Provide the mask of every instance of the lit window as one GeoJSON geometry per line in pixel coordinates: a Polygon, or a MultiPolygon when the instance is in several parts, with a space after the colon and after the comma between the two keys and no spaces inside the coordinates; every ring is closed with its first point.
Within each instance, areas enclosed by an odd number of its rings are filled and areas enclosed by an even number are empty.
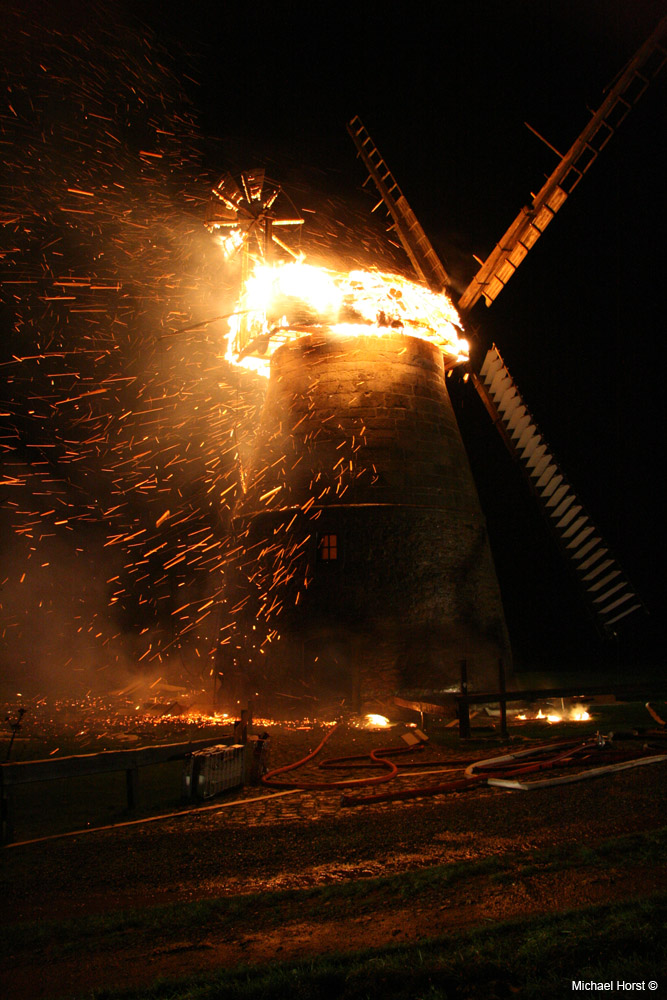
{"type": "Polygon", "coordinates": [[[338,550],[336,534],[324,534],[320,536],[318,550],[319,559],[323,561],[328,561],[337,560],[337,554],[338,550]]]}

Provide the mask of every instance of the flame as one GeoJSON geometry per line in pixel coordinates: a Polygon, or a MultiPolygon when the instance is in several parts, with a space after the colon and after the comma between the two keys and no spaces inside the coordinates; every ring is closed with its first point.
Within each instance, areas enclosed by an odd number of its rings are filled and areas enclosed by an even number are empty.
{"type": "Polygon", "coordinates": [[[221,232],[217,235],[216,240],[222,249],[225,260],[230,260],[244,243],[243,235],[240,229],[235,227],[227,231],[224,236],[221,232]]]}
{"type": "Polygon", "coordinates": [[[546,713],[540,708],[536,714],[530,715],[525,711],[516,714],[514,718],[518,721],[532,721],[539,720],[554,724],[564,721],[575,722],[591,721],[591,716],[586,706],[578,705],[574,705],[565,710],[563,714],[552,711],[546,713]]]}
{"type": "Polygon", "coordinates": [[[367,728],[385,728],[389,726],[390,722],[388,718],[380,714],[368,713],[365,717],[367,728]]]}
{"type": "Polygon", "coordinates": [[[280,345],[315,332],[341,337],[374,335],[379,336],[402,333],[434,343],[443,353],[448,367],[468,361],[469,345],[462,337],[461,321],[451,300],[444,294],[436,294],[425,287],[398,275],[377,271],[338,272],[306,263],[301,259],[297,261],[257,265],[245,284],[237,309],[229,321],[230,331],[227,360],[269,377],[271,356],[280,345]]]}

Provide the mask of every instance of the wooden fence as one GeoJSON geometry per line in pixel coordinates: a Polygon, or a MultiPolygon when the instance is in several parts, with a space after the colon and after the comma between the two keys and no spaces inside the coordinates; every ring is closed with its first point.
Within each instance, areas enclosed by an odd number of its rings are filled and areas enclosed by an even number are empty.
{"type": "Polygon", "coordinates": [[[235,736],[213,737],[215,738],[124,750],[104,751],[99,753],[2,764],[0,768],[0,794],[2,827],[1,842],[5,844],[13,841],[12,790],[18,786],[28,783],[58,780],[100,774],[125,771],[126,781],[127,807],[130,811],[136,807],[140,767],[181,760],[195,751],[216,745],[228,745],[236,742],[235,736]]]}

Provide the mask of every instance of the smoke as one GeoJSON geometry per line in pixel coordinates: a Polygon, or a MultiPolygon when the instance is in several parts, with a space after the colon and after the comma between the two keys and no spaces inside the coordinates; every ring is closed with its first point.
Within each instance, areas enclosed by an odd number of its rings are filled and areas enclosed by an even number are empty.
{"type": "MultiPolygon", "coordinates": [[[[105,598],[105,572],[98,556],[102,542],[99,531],[89,532],[86,539],[80,533],[68,541],[46,530],[45,534],[17,537],[5,532],[1,555],[3,570],[0,595],[0,683],[6,696],[17,690],[29,695],[62,692],[78,693],[107,687],[109,682],[101,676],[111,666],[117,666],[124,652],[114,645],[114,622],[107,609],[105,598]]],[[[112,570],[111,560],[107,559],[106,571],[112,570]]]]}

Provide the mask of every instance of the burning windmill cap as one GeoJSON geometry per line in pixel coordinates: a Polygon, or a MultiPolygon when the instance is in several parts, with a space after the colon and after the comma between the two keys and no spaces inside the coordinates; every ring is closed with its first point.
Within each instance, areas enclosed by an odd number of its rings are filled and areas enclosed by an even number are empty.
{"type": "Polygon", "coordinates": [[[304,222],[279,184],[266,178],[263,168],[242,172],[238,182],[227,172],[212,191],[212,197],[204,224],[217,235],[227,261],[241,251],[241,288],[238,306],[229,320],[231,334],[226,359],[268,377],[272,355],[280,346],[314,334],[337,338],[366,335],[383,336],[399,333],[433,342],[440,348],[447,368],[468,360],[468,346],[461,338],[461,322],[450,298],[402,276],[374,269],[368,270],[341,271],[305,262],[305,254],[297,253],[274,233],[277,227],[300,225],[304,222]],[[276,259],[272,251],[278,246],[289,258],[276,259]],[[288,206],[295,214],[277,213],[280,206],[288,206]]]}

